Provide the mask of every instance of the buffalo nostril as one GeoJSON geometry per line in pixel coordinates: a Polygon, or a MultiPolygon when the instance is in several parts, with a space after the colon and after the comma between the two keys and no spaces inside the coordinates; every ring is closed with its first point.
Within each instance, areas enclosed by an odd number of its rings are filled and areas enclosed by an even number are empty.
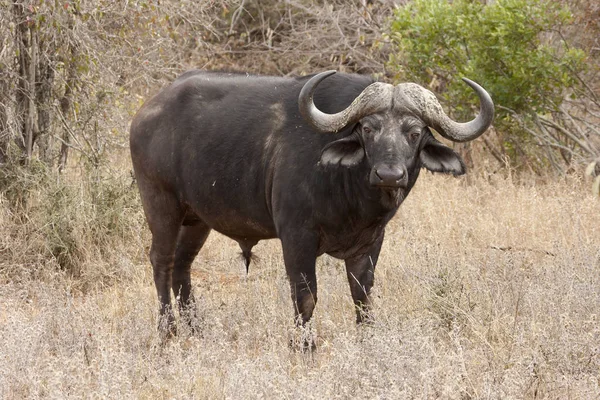
{"type": "Polygon", "coordinates": [[[375,173],[383,183],[396,183],[404,178],[405,173],[403,169],[397,168],[379,168],[375,170],[375,173]]]}

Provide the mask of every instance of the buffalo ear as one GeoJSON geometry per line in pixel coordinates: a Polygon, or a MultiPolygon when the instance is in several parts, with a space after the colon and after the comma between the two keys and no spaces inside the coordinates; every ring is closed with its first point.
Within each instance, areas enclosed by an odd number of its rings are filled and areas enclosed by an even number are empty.
{"type": "Polygon", "coordinates": [[[325,166],[330,165],[337,165],[347,167],[358,165],[364,157],[365,153],[357,134],[353,132],[353,134],[328,144],[324,147],[321,154],[320,163],[325,166]]]}
{"type": "Polygon", "coordinates": [[[460,156],[450,148],[449,148],[431,136],[427,138],[427,142],[420,152],[420,158],[422,166],[429,170],[429,171],[455,175],[455,176],[464,174],[466,170],[464,162],[460,156]]]}

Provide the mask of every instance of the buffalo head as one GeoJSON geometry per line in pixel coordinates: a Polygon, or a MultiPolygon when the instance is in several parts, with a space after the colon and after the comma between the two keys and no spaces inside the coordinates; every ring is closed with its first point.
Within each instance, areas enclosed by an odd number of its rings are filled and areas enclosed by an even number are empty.
{"type": "Polygon", "coordinates": [[[352,167],[366,160],[370,166],[369,185],[389,190],[410,189],[416,180],[420,166],[432,171],[460,175],[465,172],[463,161],[454,151],[435,139],[428,128],[433,128],[447,139],[457,142],[465,142],[477,138],[490,126],[494,115],[494,105],[488,93],[476,83],[467,79],[463,79],[480,96],[480,114],[472,122],[458,123],[448,117],[432,92],[414,83],[393,85],[377,82],[370,85],[344,110],[335,114],[327,114],[320,111],[313,102],[313,96],[317,87],[322,80],[336,72],[328,71],[316,75],[305,84],[299,96],[300,112],[316,131],[323,133],[334,133],[354,124],[351,135],[330,143],[322,149],[321,164],[352,167]]]}

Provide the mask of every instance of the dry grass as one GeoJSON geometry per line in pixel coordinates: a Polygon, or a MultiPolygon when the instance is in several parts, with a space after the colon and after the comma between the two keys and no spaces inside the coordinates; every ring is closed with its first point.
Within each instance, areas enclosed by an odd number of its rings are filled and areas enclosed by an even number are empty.
{"type": "Polygon", "coordinates": [[[182,334],[162,347],[156,331],[157,301],[144,251],[150,237],[137,212],[135,233],[121,233],[124,241],[114,240],[112,249],[83,258],[82,274],[73,277],[39,255],[38,266],[20,265],[14,249],[24,241],[6,207],[0,207],[0,266],[0,398],[298,398],[481,398],[504,399],[517,398],[588,399],[600,397],[600,281],[600,204],[589,196],[589,188],[574,178],[548,183],[518,182],[509,177],[471,175],[469,181],[425,174],[390,226],[376,273],[375,308],[378,322],[372,327],[357,329],[342,262],[325,256],[318,262],[319,298],[314,324],[318,337],[318,351],[312,354],[297,353],[288,347],[289,339],[299,334],[292,327],[292,308],[278,241],[260,243],[255,250],[260,259],[252,265],[247,278],[235,242],[213,233],[194,266],[194,280],[203,322],[202,338],[182,334]],[[46,274],[30,275],[26,268],[44,269],[46,274]],[[95,278],[106,283],[94,286],[95,278]]]}

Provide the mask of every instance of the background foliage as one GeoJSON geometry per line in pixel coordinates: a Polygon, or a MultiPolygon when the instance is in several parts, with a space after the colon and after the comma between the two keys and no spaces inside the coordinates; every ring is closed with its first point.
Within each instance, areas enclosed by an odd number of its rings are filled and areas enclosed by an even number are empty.
{"type": "Polygon", "coordinates": [[[498,108],[495,125],[499,140],[495,146],[487,139],[488,148],[498,160],[507,159],[517,166],[525,164],[535,169],[553,168],[559,172],[565,171],[575,164],[589,162],[600,154],[600,132],[598,128],[600,105],[597,89],[597,48],[584,49],[572,34],[576,19],[566,3],[542,0],[501,0],[485,3],[467,0],[415,0],[395,10],[389,34],[396,49],[388,64],[390,70],[396,71],[398,78],[412,80],[433,87],[436,92],[441,94],[457,115],[470,114],[470,109],[464,109],[471,96],[467,87],[458,79],[463,76],[469,77],[482,84],[492,95],[498,108]]]}

